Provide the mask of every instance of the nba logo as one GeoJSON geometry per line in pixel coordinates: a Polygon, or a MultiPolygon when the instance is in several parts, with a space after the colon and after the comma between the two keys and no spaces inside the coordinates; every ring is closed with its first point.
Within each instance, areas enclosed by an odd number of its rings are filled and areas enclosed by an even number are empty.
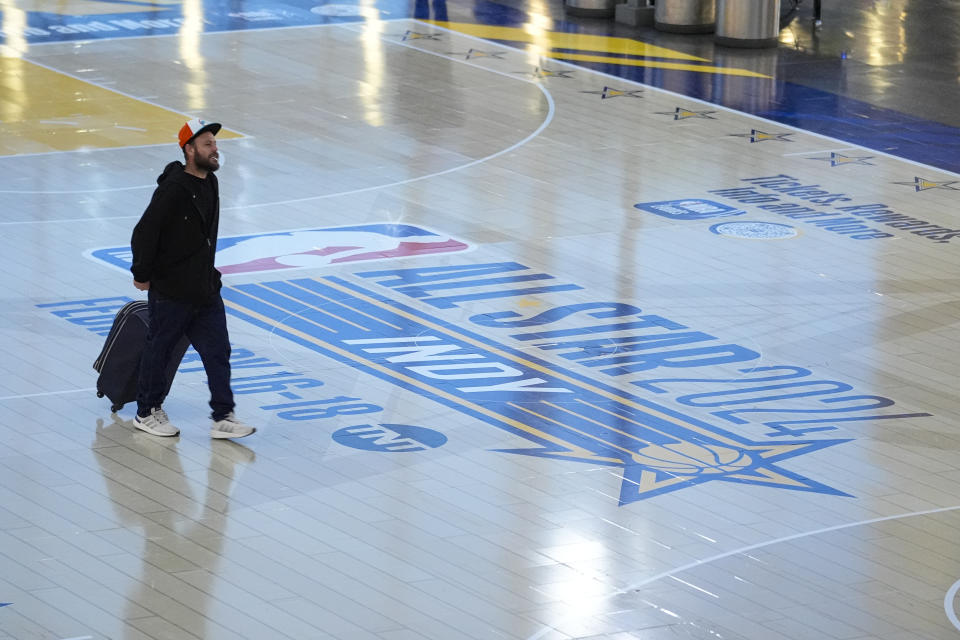
{"type": "Polygon", "coordinates": [[[742,215],[746,212],[724,204],[709,200],[701,199],[682,199],[684,200],[662,201],[634,204],[635,208],[675,220],[699,220],[720,217],[726,217],[742,215]]]}
{"type": "MultiPolygon", "coordinates": [[[[313,268],[356,262],[388,260],[470,250],[472,246],[448,235],[421,226],[389,223],[373,223],[349,226],[288,230],[251,235],[223,237],[217,241],[216,267],[225,275],[313,268]]],[[[132,256],[129,246],[91,250],[84,254],[88,257],[128,272],[131,265],[132,256]]]]}
{"type": "Polygon", "coordinates": [[[218,242],[216,266],[224,275],[230,274],[297,269],[365,261],[374,261],[468,250],[469,245],[446,235],[414,225],[377,223],[342,227],[294,230],[248,236],[234,236],[218,242]]]}

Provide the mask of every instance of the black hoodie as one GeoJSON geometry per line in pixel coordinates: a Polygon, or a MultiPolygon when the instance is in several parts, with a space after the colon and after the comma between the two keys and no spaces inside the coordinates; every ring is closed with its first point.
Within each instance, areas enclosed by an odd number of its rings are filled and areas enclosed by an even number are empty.
{"type": "Polygon", "coordinates": [[[152,290],[164,296],[197,304],[206,303],[221,287],[220,273],[214,267],[219,217],[218,180],[212,171],[204,180],[186,173],[181,162],[175,161],[168,164],[157,180],[158,184],[150,202],[133,231],[131,245],[133,255],[131,270],[136,281],[149,282],[152,290]],[[209,208],[202,206],[206,199],[209,208]]]}

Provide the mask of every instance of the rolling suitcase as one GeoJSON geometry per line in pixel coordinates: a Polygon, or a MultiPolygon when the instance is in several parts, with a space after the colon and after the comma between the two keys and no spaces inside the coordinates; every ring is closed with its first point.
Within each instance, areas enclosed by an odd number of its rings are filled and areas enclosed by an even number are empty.
{"type": "MultiPolygon", "coordinates": [[[[102,350],[92,367],[100,374],[97,381],[97,397],[107,397],[112,403],[111,410],[116,413],[127,403],[136,400],[141,355],[145,344],[149,322],[148,302],[144,301],[132,301],[123,306],[118,312],[102,350]]],[[[174,348],[166,374],[168,393],[176,372],[189,345],[189,341],[185,336],[174,348]]]]}

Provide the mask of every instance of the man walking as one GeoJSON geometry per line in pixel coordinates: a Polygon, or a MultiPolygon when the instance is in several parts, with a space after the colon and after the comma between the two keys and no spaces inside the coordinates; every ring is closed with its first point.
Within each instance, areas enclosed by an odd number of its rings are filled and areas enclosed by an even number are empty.
{"type": "Polygon", "coordinates": [[[175,345],[185,335],[199,354],[208,378],[213,438],[238,438],[253,434],[256,430],[235,418],[233,394],[230,384],[230,347],[223,302],[220,295],[221,275],[214,266],[219,220],[219,189],[215,173],[220,166],[215,136],[221,128],[220,124],[194,119],[183,125],[179,133],[179,143],[184,155],[185,164],[175,161],[168,164],[157,180],[158,185],[149,204],[134,229],[131,241],[133,256],[131,269],[136,289],[147,290],[150,321],[146,345],[142,355],[138,386],[136,428],[157,436],[177,436],[180,430],[171,424],[162,406],[168,386],[165,372],[175,345]]]}

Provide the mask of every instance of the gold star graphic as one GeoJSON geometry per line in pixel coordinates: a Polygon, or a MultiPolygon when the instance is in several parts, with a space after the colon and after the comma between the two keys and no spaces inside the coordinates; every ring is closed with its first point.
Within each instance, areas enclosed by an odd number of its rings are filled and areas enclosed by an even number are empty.
{"type": "Polygon", "coordinates": [[[673,120],[681,120],[693,118],[712,119],[717,119],[710,115],[716,113],[716,111],[696,111],[679,107],[677,107],[673,112],[655,112],[655,114],[673,116],[673,120]]]}
{"type": "Polygon", "coordinates": [[[926,179],[922,177],[915,177],[912,182],[893,182],[893,184],[909,186],[913,186],[917,192],[935,189],[956,190],[960,190],[960,187],[956,186],[960,181],[943,181],[939,182],[926,179]]]}
{"type": "Polygon", "coordinates": [[[529,75],[535,78],[544,78],[553,77],[571,79],[570,74],[574,71],[556,71],[540,67],[536,67],[532,72],[514,72],[522,74],[529,75]]]}
{"type": "Polygon", "coordinates": [[[621,90],[606,86],[605,85],[602,91],[581,91],[581,93],[594,94],[600,95],[602,99],[621,97],[642,98],[643,90],[621,90]]]}
{"type": "Polygon", "coordinates": [[[751,143],[754,143],[775,140],[773,141],[794,142],[787,137],[793,135],[793,133],[770,133],[754,129],[748,134],[729,134],[733,137],[740,137],[749,138],[751,143]]]}
{"type": "Polygon", "coordinates": [[[423,39],[424,40],[433,40],[437,41],[441,40],[441,34],[416,32],[411,30],[407,30],[402,37],[402,41],[423,39]]]}
{"type": "Polygon", "coordinates": [[[466,53],[462,52],[448,52],[448,55],[464,56],[465,60],[480,58],[487,58],[504,59],[503,56],[507,53],[500,51],[484,51],[470,48],[466,53]]]}
{"type": "Polygon", "coordinates": [[[811,160],[825,161],[829,162],[831,167],[834,167],[853,164],[875,166],[874,163],[866,161],[875,158],[872,156],[866,156],[858,157],[848,156],[834,152],[831,152],[828,157],[821,157],[807,158],[811,160]]]}

